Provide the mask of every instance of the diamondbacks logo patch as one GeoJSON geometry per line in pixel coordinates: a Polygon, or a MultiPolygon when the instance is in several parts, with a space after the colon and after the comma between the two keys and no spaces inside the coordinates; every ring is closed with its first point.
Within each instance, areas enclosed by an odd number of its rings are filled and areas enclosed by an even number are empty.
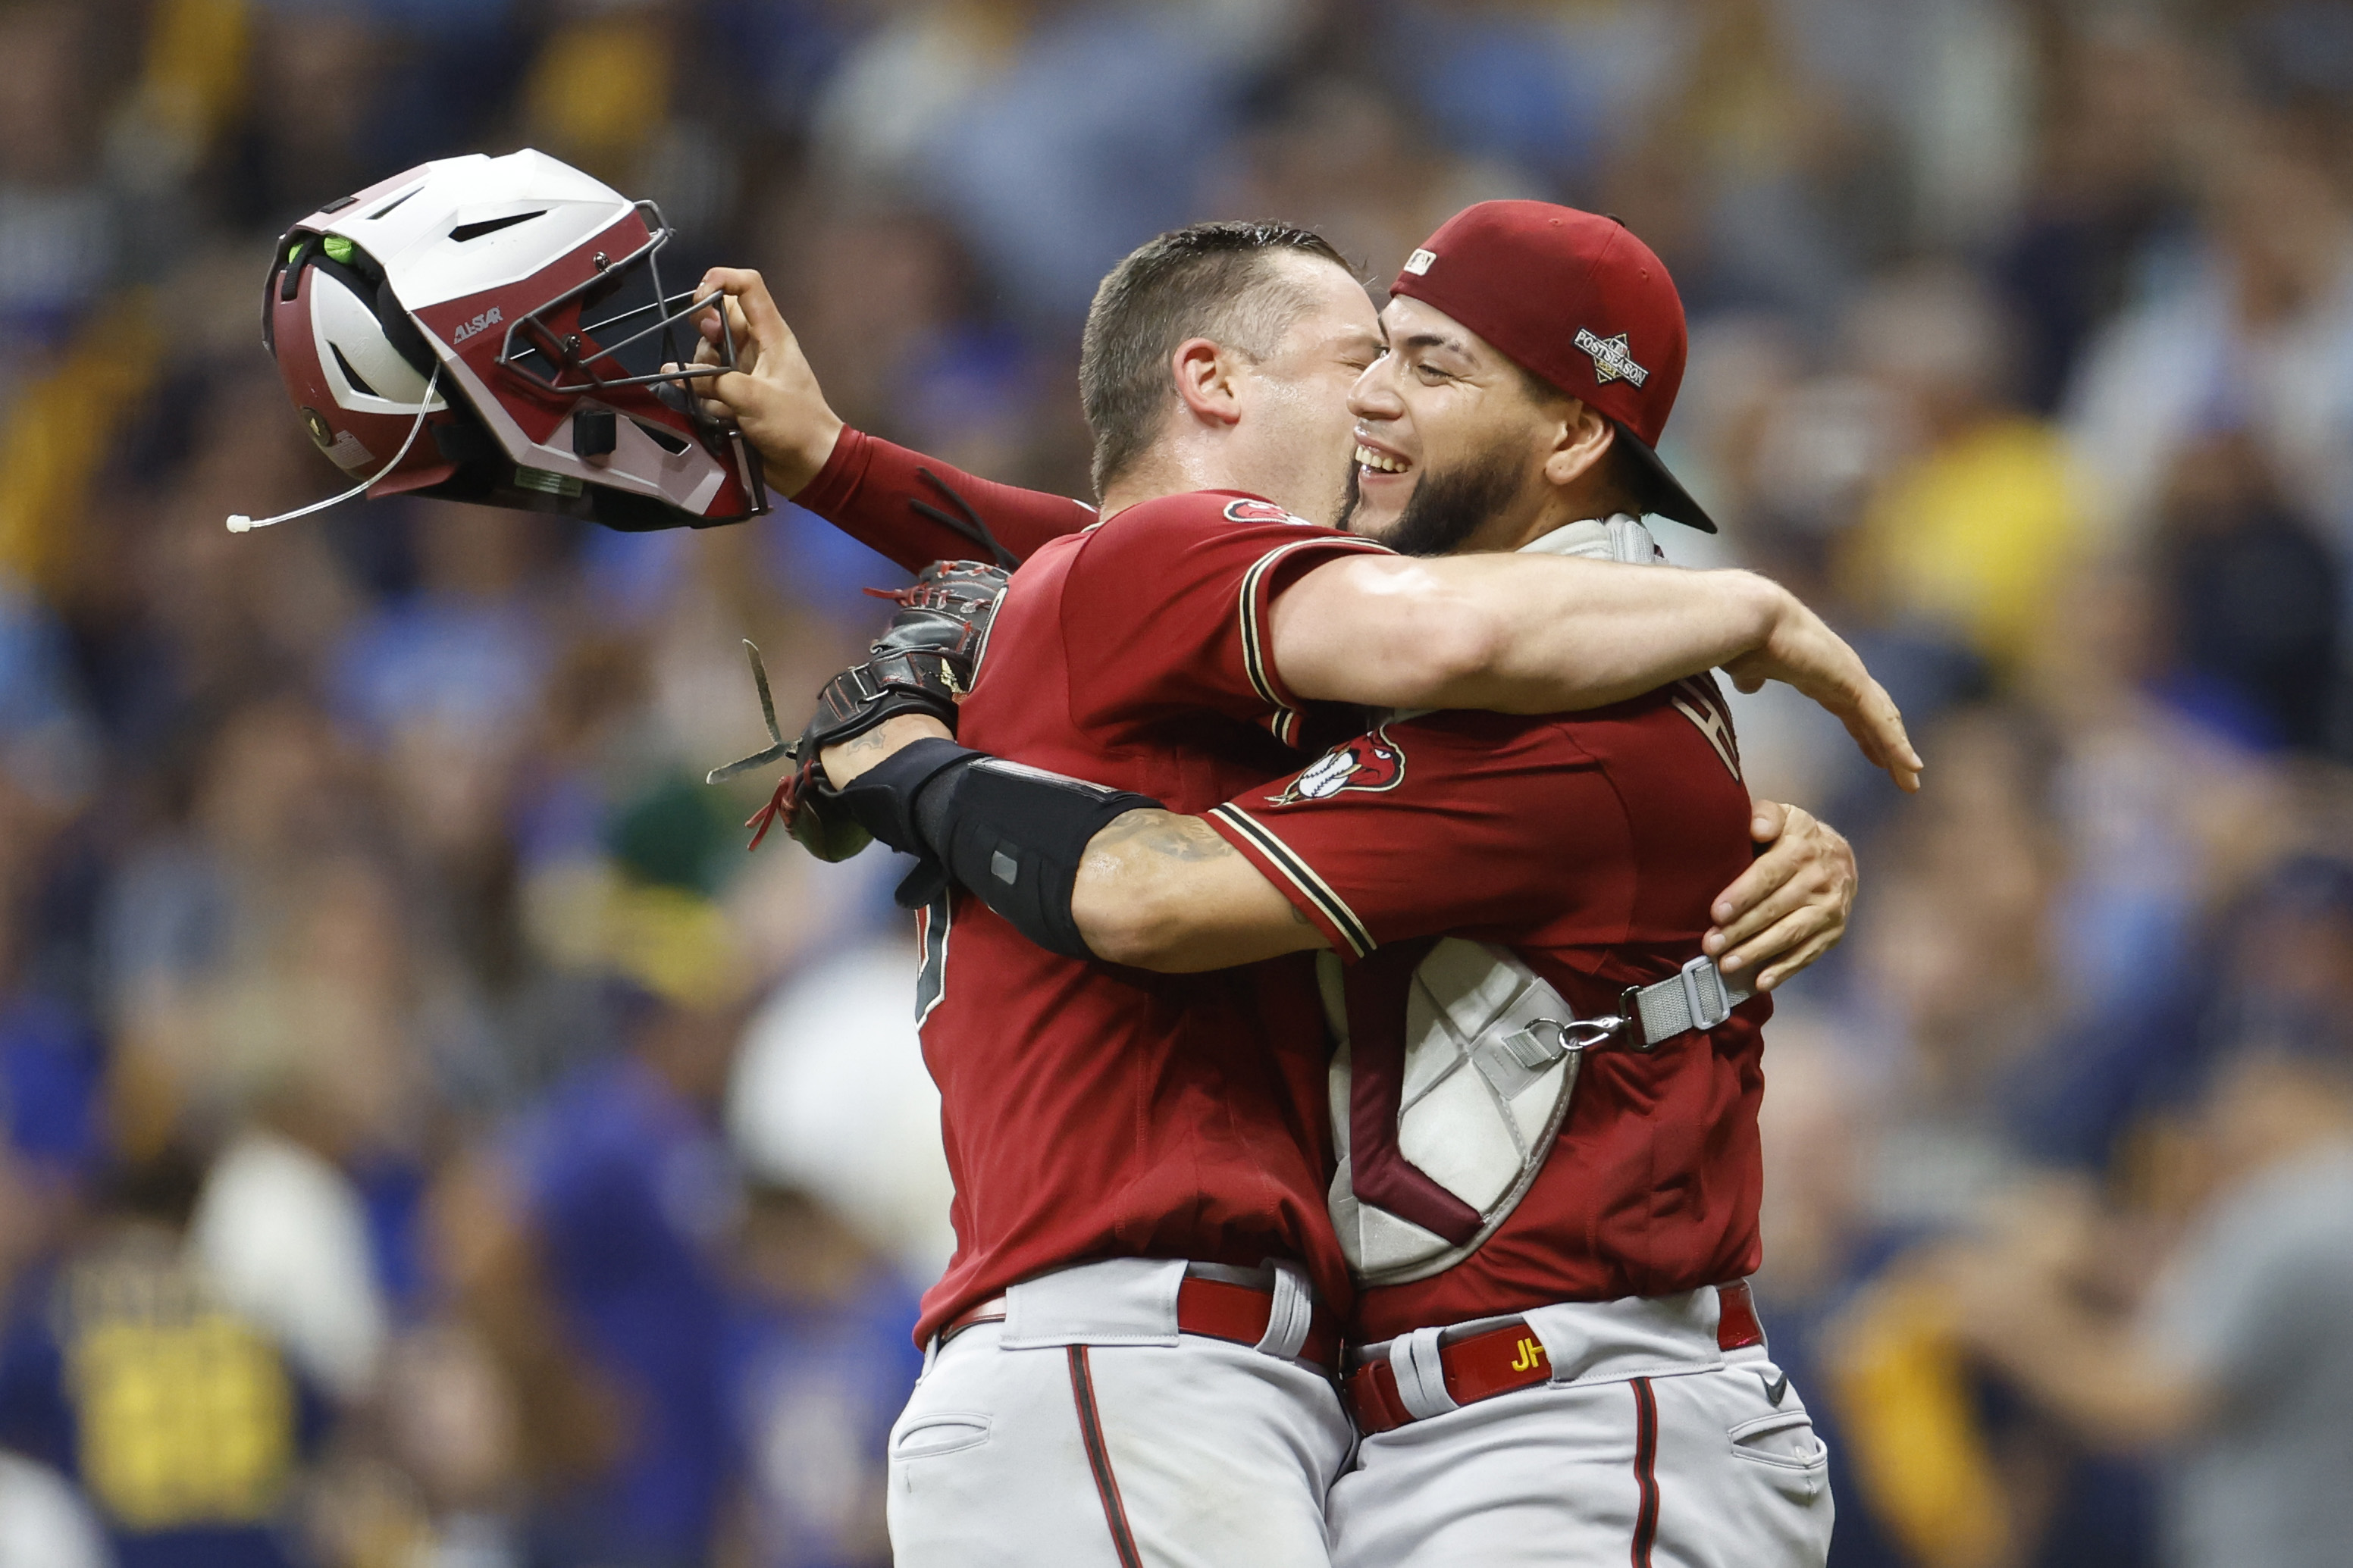
{"type": "Polygon", "coordinates": [[[1405,776],[1406,762],[1402,749],[1389,739],[1385,727],[1333,748],[1290,782],[1280,793],[1266,797],[1268,804],[1280,806],[1328,798],[1348,790],[1384,792],[1398,787],[1405,776]]]}
{"type": "Polygon", "coordinates": [[[1605,384],[1621,378],[1639,389],[1646,380],[1650,370],[1632,360],[1626,334],[1622,332],[1605,340],[1588,329],[1580,327],[1574,341],[1577,349],[1588,353],[1593,359],[1597,382],[1605,384]]]}
{"type": "Polygon", "coordinates": [[[1299,518],[1271,502],[1250,499],[1239,499],[1229,502],[1222,514],[1229,521],[1242,523],[1262,523],[1285,522],[1306,525],[1306,520],[1299,518]]]}

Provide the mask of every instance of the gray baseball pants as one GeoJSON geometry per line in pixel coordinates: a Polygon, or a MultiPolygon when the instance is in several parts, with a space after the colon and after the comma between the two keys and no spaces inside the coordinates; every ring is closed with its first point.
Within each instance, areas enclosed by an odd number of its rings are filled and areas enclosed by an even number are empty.
{"type": "Polygon", "coordinates": [[[936,1349],[891,1436],[888,1514],[896,1568],[1324,1568],[1330,1563],[1324,1500],[1353,1443],[1352,1427],[1328,1379],[1278,1352],[1176,1331],[1175,1299],[1184,1263],[1122,1258],[1070,1269],[1009,1289],[1005,1322],[975,1324],[936,1349]]]}
{"type": "Polygon", "coordinates": [[[1553,1369],[1552,1382],[1440,1412],[1364,1439],[1328,1500],[1335,1568],[1821,1568],[1834,1521],[1825,1447],[1814,1434],[1803,1403],[1762,1345],[1726,1352],[1716,1348],[1716,1293],[1711,1289],[1675,1297],[1544,1307],[1525,1315],[1553,1369]]]}

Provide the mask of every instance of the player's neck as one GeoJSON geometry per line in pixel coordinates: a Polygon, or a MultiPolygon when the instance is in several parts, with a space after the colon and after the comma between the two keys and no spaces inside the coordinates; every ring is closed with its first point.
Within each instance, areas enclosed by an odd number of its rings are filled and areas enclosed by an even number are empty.
{"type": "Polygon", "coordinates": [[[1204,490],[1237,490],[1262,497],[1291,510],[1303,512],[1313,502],[1293,493],[1298,479],[1291,470],[1297,465],[1256,463],[1248,460],[1253,454],[1237,443],[1212,439],[1164,438],[1103,489],[1098,510],[1106,520],[1127,508],[1168,496],[1204,490]]]}
{"type": "Polygon", "coordinates": [[[1105,487],[1099,499],[1098,513],[1106,520],[1131,507],[1168,495],[1203,487],[1173,482],[1161,475],[1130,472],[1105,487]]]}
{"type": "Polygon", "coordinates": [[[1165,435],[1103,491],[1100,510],[1106,519],[1129,507],[1172,495],[1213,489],[1253,489],[1237,479],[1224,451],[1215,443],[1165,435]]]}
{"type": "Polygon", "coordinates": [[[1499,550],[1516,552],[1559,530],[1586,521],[1606,519],[1622,509],[1604,487],[1581,482],[1565,487],[1555,487],[1533,516],[1517,529],[1516,537],[1496,545],[1499,550]]]}
{"type": "Polygon", "coordinates": [[[1555,489],[1531,510],[1524,497],[1518,505],[1488,518],[1461,548],[1463,553],[1508,553],[1523,550],[1540,539],[1598,514],[1579,508],[1579,502],[1587,498],[1555,489]]]}

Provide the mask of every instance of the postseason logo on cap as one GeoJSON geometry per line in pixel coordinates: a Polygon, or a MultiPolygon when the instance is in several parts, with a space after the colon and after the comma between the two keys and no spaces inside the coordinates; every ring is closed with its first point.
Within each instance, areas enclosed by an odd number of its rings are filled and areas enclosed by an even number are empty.
{"type": "Polygon", "coordinates": [[[1593,359],[1597,382],[1604,384],[1622,378],[1639,389],[1651,373],[1632,359],[1625,332],[1608,339],[1600,338],[1589,329],[1580,327],[1574,341],[1577,349],[1588,353],[1593,359]]]}

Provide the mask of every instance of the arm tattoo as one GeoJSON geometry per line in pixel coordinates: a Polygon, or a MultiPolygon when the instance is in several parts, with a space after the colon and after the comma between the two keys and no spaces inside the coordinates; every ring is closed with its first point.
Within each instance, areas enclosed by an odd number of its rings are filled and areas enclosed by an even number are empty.
{"type": "Polygon", "coordinates": [[[883,748],[890,743],[878,727],[839,744],[846,756],[862,756],[883,748]]]}
{"type": "Polygon", "coordinates": [[[1096,843],[1099,848],[1122,847],[1133,843],[1136,847],[1165,858],[1186,861],[1201,861],[1234,856],[1237,852],[1201,819],[1155,809],[1139,809],[1123,814],[1099,835],[1096,843]]]}

